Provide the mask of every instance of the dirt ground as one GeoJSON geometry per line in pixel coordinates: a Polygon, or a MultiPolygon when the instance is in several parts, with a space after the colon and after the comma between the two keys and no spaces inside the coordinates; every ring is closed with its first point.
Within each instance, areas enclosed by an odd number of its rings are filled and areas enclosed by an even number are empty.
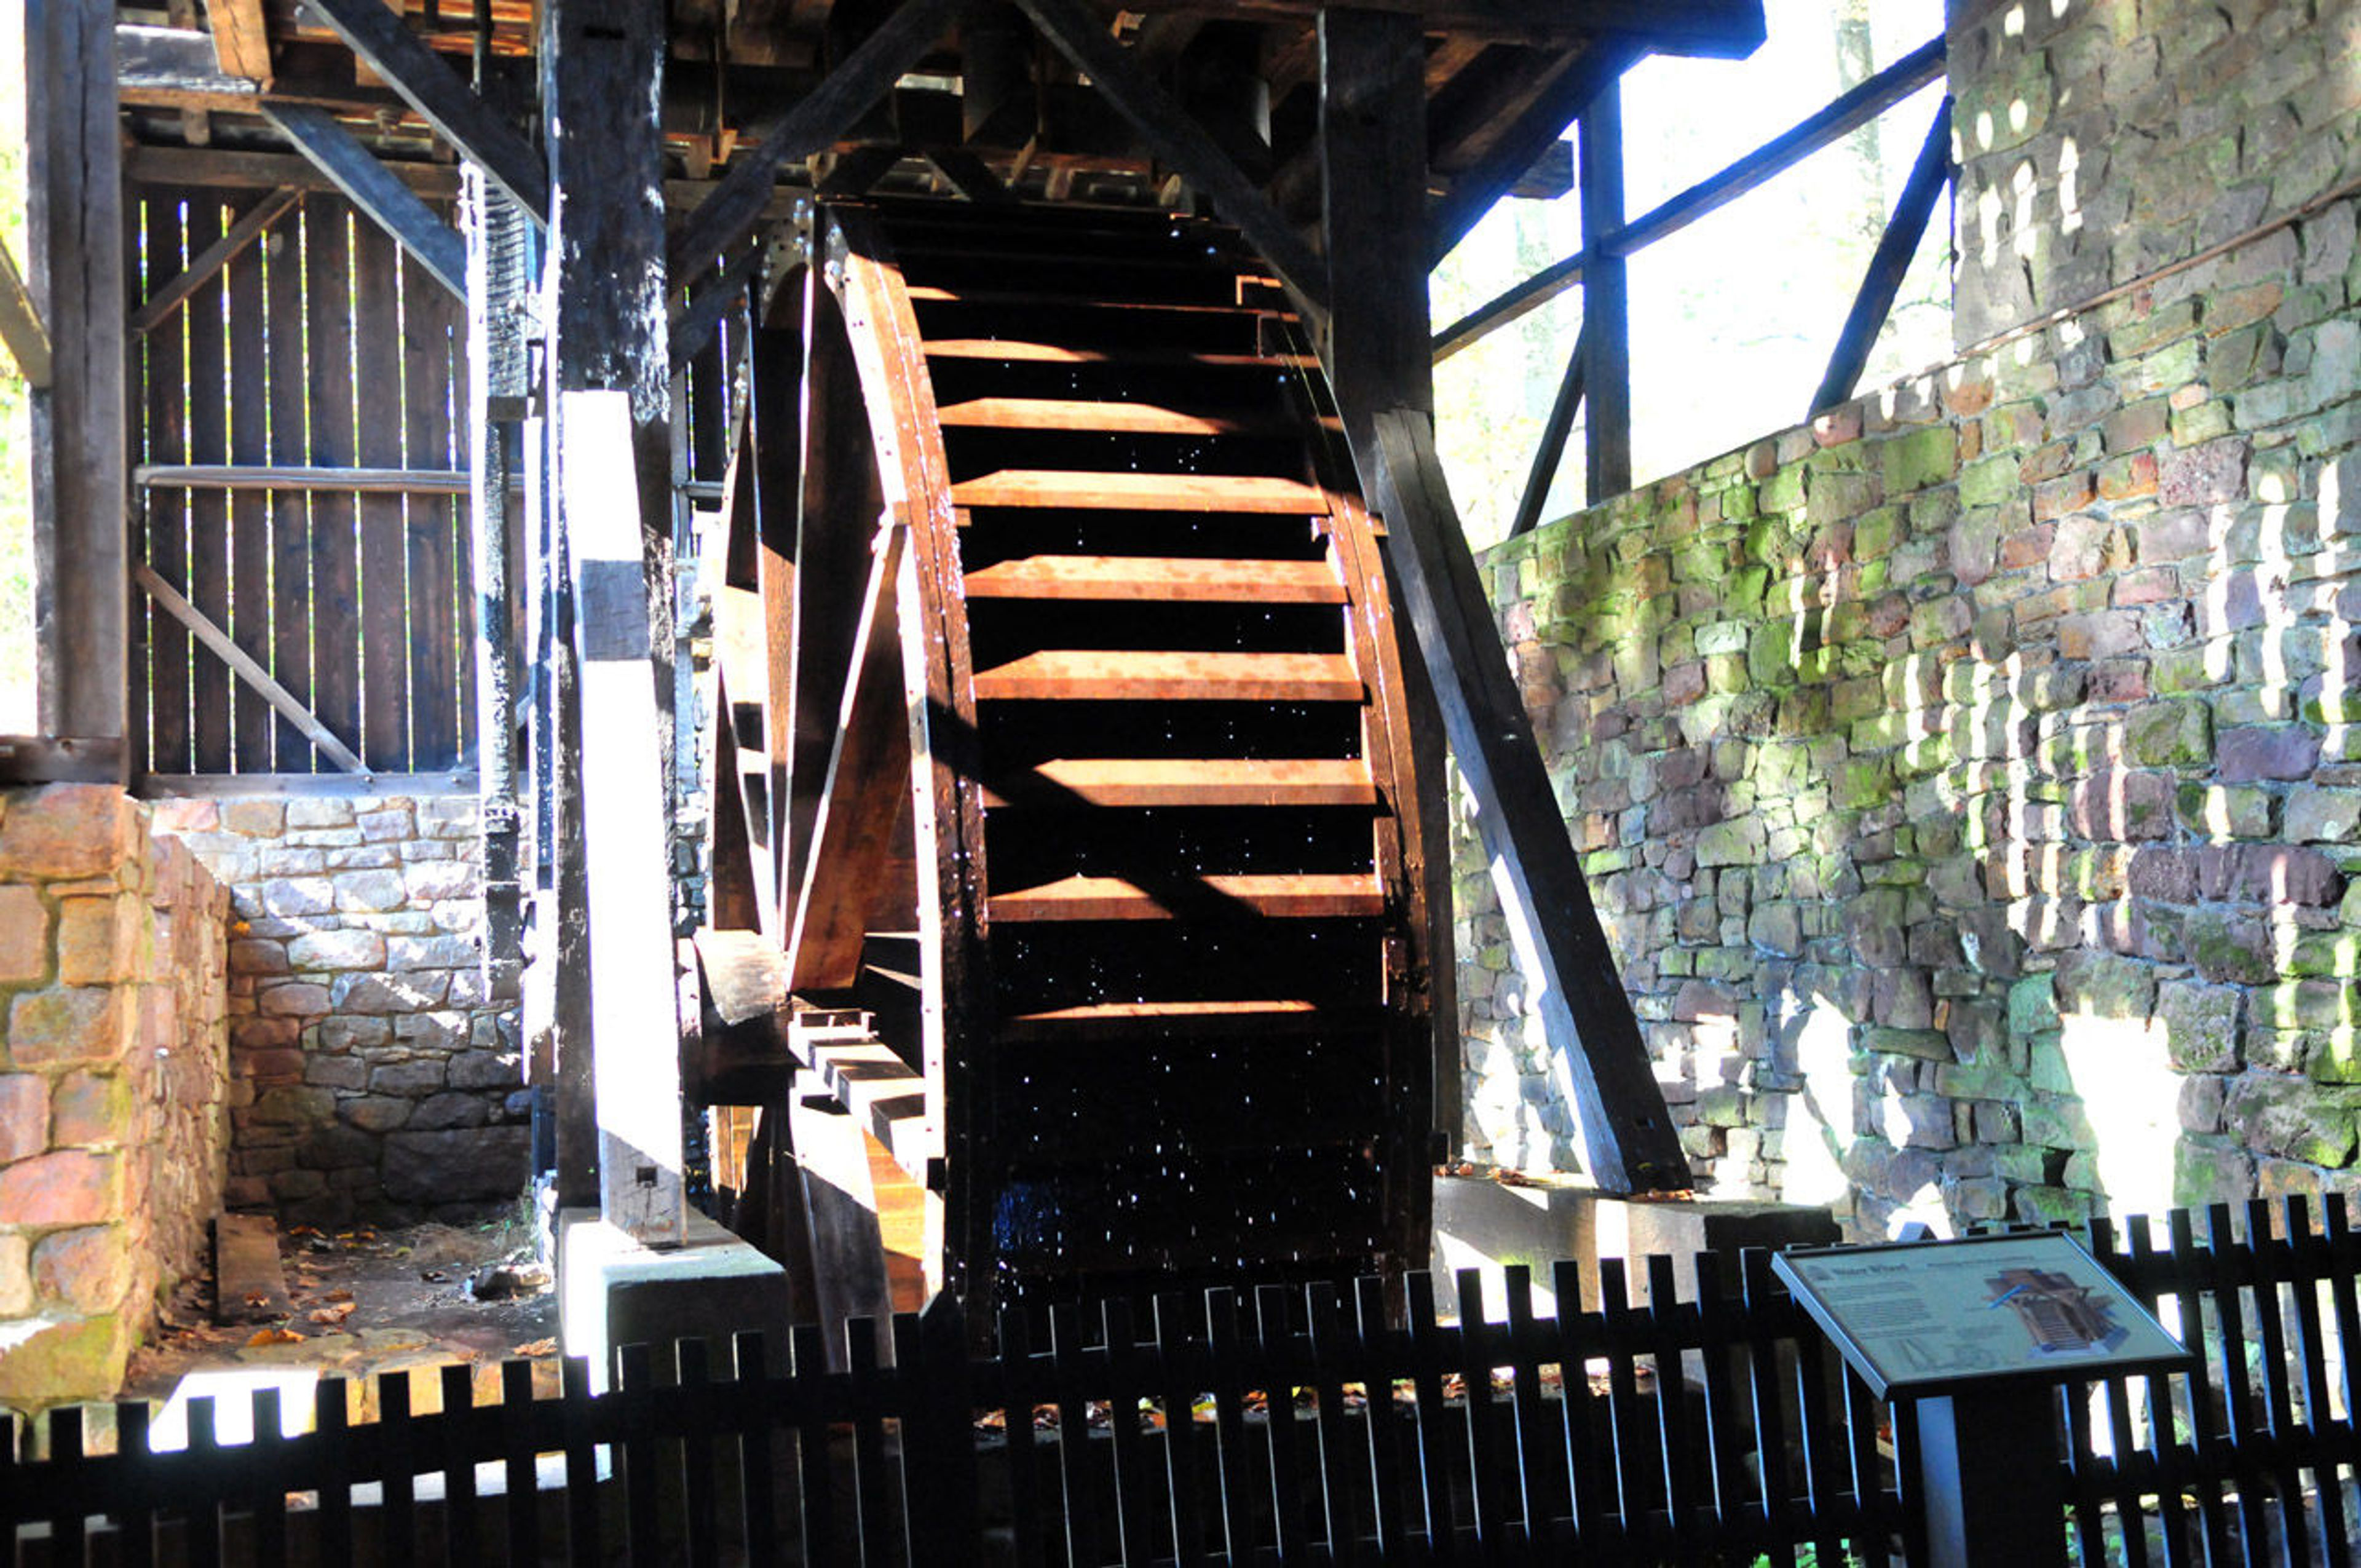
{"type": "Polygon", "coordinates": [[[215,1322],[214,1283],[210,1275],[186,1282],[175,1295],[150,1343],[135,1354],[121,1398],[166,1400],[189,1375],[248,1367],[313,1368],[327,1376],[354,1376],[461,1363],[485,1368],[518,1356],[544,1360],[553,1382],[556,1367],[557,1302],[545,1273],[533,1266],[532,1232],[517,1221],[502,1221],[465,1228],[435,1223],[322,1234],[302,1226],[280,1233],[279,1246],[291,1310],[262,1321],[230,1324],[215,1322]]]}

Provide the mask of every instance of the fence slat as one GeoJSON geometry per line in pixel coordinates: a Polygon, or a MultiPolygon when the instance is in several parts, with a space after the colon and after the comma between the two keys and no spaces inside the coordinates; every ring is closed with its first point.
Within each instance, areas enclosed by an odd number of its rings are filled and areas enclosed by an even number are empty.
{"type": "MultiPolygon", "coordinates": [[[[308,431],[307,466],[348,467],[355,464],[354,324],[351,313],[353,219],[349,204],[335,200],[307,210],[305,228],[308,431]]],[[[359,636],[356,496],[323,492],[310,496],[313,713],[327,729],[357,751],[365,753],[360,723],[359,636]]],[[[368,330],[385,335],[374,321],[368,330]]]]}
{"type": "Polygon", "coordinates": [[[719,1561],[717,1486],[719,1436],[698,1413],[718,1406],[710,1375],[708,1343],[701,1337],[680,1340],[675,1345],[675,1376],[684,1416],[678,1459],[684,1519],[685,1559],[694,1568],[708,1568],[719,1561]]]}
{"type": "Polygon", "coordinates": [[[1282,1286],[1264,1285],[1253,1291],[1255,1341],[1265,1391],[1266,1428],[1275,1536],[1283,1560],[1299,1562],[1308,1551],[1302,1461],[1291,1377],[1287,1373],[1300,1362],[1289,1327],[1289,1291],[1282,1286]]]}
{"type": "MultiPolygon", "coordinates": [[[[192,1478],[204,1477],[210,1481],[205,1496],[192,1501],[184,1511],[185,1548],[190,1568],[219,1568],[222,1562],[222,1501],[230,1478],[222,1464],[217,1434],[217,1406],[214,1397],[192,1397],[187,1406],[188,1441],[184,1461],[192,1478]]],[[[75,1513],[71,1550],[60,1554],[70,1563],[82,1561],[80,1541],[81,1515],[75,1513]]],[[[80,1451],[79,1429],[77,1425],[74,1451],[80,1451]]]]}
{"type": "Polygon", "coordinates": [[[2286,1200],[2286,1233],[2296,1248],[2292,1277],[2308,1444],[2321,1519],[2320,1530],[2325,1560],[2335,1568],[2345,1568],[2352,1557],[2336,1438],[2340,1433],[2330,1389],[2328,1367],[2332,1351],[2325,1340],[2321,1298],[2333,1266],[2328,1239],[2312,1223],[2304,1198],[2296,1193],[2286,1200]]]}
{"type": "MultiPolygon", "coordinates": [[[[400,772],[409,768],[408,636],[405,621],[408,598],[402,498],[365,493],[358,498],[361,740],[355,747],[371,769],[400,772]]],[[[354,367],[358,462],[365,466],[401,466],[403,438],[402,334],[410,323],[401,317],[398,243],[373,224],[357,226],[354,240],[355,292],[371,328],[356,333],[354,367]]]]}
{"type": "Polygon", "coordinates": [[[776,1562],[779,1538],[774,1494],[774,1455],[771,1434],[773,1419],[786,1419],[786,1413],[776,1411],[770,1401],[766,1365],[766,1340],[758,1331],[736,1333],[731,1343],[733,1385],[727,1409],[739,1434],[737,1448],[744,1539],[750,1563],[776,1562]]]}
{"type": "Polygon", "coordinates": [[[1413,1392],[1420,1464],[1419,1469],[1428,1547],[1435,1557],[1448,1559],[1456,1555],[1456,1523],[1452,1484],[1453,1462],[1443,1383],[1450,1357],[1438,1325],[1432,1277],[1422,1270],[1409,1274],[1406,1284],[1410,1324],[1409,1371],[1413,1392]]]}
{"type": "MultiPolygon", "coordinates": [[[[191,634],[183,624],[151,604],[141,604],[138,616],[148,628],[148,721],[151,772],[193,771],[188,707],[191,634]]],[[[177,312],[160,329],[142,338],[145,370],[146,461],[184,463],[189,454],[186,373],[187,323],[177,312]]],[[[185,593],[190,587],[187,492],[148,492],[138,499],[146,523],[146,558],[159,575],[185,593]]],[[[150,278],[160,280],[177,274],[185,253],[184,193],[175,190],[150,190],[142,204],[146,214],[145,266],[150,278]]]]}
{"type": "MultiPolygon", "coordinates": [[[[1672,1257],[1653,1254],[1646,1260],[1652,1327],[1648,1343],[1656,1372],[1656,1406],[1665,1498],[1675,1559],[1686,1568],[1705,1561],[1700,1529],[1707,1504],[1697,1490],[1698,1461],[1705,1455],[1689,1427],[1685,1344],[1695,1340],[1694,1307],[1676,1306],[1676,1283],[1672,1257]]],[[[1710,1270],[1709,1259],[1696,1265],[1701,1273],[1710,1270]]]]}
{"type": "Polygon", "coordinates": [[[567,1561],[577,1568],[598,1568],[603,1560],[598,1494],[596,1422],[590,1401],[589,1369],[587,1358],[568,1355],[562,1364],[561,1415],[565,1460],[567,1522],[567,1561]]]}
{"type": "Polygon", "coordinates": [[[1050,1307],[1049,1400],[1057,1410],[1059,1465],[1065,1512],[1067,1561],[1079,1567],[1102,1562],[1104,1507],[1097,1480],[1090,1469],[1087,1380],[1082,1374],[1084,1350],[1078,1306],[1061,1301],[1050,1307]]]}
{"type": "Polygon", "coordinates": [[[1356,1371],[1367,1389],[1374,1521],[1379,1555],[1390,1563],[1409,1556],[1416,1513],[1410,1505],[1404,1482],[1403,1420],[1395,1401],[1395,1371],[1402,1363],[1397,1339],[1387,1321],[1385,1283],[1367,1277],[1356,1284],[1356,1371]]]}
{"type": "MultiPolygon", "coordinates": [[[[281,1480],[286,1465],[281,1390],[274,1387],[255,1388],[250,1398],[254,1451],[250,1456],[251,1500],[254,1537],[252,1561],[260,1568],[282,1568],[287,1560],[287,1517],[285,1490],[281,1480]]],[[[462,1517],[472,1524],[473,1506],[453,1511],[453,1528],[457,1529],[462,1517]]]]}
{"type": "Polygon", "coordinates": [[[1038,1568],[1045,1557],[1039,1507],[1038,1442],[1033,1420],[1034,1389],[1030,1332],[1027,1313],[1017,1307],[1001,1309],[996,1322],[998,1358],[1002,1389],[1005,1465],[1008,1485],[1011,1529],[1016,1563],[1022,1568],[1038,1568]]]}
{"type": "Polygon", "coordinates": [[[623,1441],[616,1446],[616,1461],[623,1480],[626,1551],[634,1568],[654,1568],[663,1559],[657,1491],[658,1452],[651,1409],[654,1380],[652,1347],[644,1343],[620,1346],[615,1354],[615,1412],[623,1441]]]}
{"type": "MultiPolygon", "coordinates": [[[[457,601],[458,499],[413,495],[405,500],[408,636],[405,641],[411,696],[410,767],[422,772],[448,768],[458,762],[459,666],[473,661],[459,658],[457,601]]],[[[412,257],[402,258],[404,463],[411,467],[465,468],[468,458],[451,450],[453,327],[464,334],[463,307],[433,281],[412,257]]]]}
{"type": "Polygon", "coordinates": [[[513,1359],[502,1365],[500,1415],[498,1430],[504,1480],[505,1537],[510,1568],[534,1568],[541,1557],[538,1498],[538,1462],[533,1434],[534,1405],[532,1363],[513,1359]]]}
{"type": "Polygon", "coordinates": [[[1345,1408],[1344,1390],[1347,1355],[1337,1291],[1333,1283],[1316,1282],[1305,1287],[1304,1299],[1315,1409],[1323,1540],[1332,1562],[1343,1564],[1358,1563],[1360,1531],[1356,1517],[1355,1471],[1367,1472],[1367,1442],[1370,1414],[1365,1402],[1365,1419],[1356,1428],[1345,1408]]]}
{"type": "Polygon", "coordinates": [[[1508,1497],[1517,1483],[1515,1449],[1502,1425],[1503,1413],[1492,1398],[1490,1379],[1495,1330],[1485,1309],[1481,1270],[1463,1267],[1454,1278],[1460,1302],[1460,1365],[1466,1396],[1466,1441],[1471,1484],[1470,1497],[1472,1517],[1484,1562],[1504,1562],[1510,1543],[1508,1497]]]}
{"type": "Polygon", "coordinates": [[[1189,1376],[1197,1360],[1186,1298],[1176,1291],[1157,1295],[1153,1304],[1155,1335],[1161,1374],[1160,1391],[1166,1412],[1165,1450],[1172,1552],[1180,1568],[1201,1568],[1205,1559],[1202,1509],[1207,1503],[1202,1486],[1199,1453],[1202,1446],[1194,1412],[1194,1396],[1199,1390],[1189,1376]]]}
{"type": "Polygon", "coordinates": [[[1251,1469],[1244,1420],[1243,1358],[1239,1325],[1240,1306],[1234,1289],[1215,1287],[1206,1292],[1207,1339],[1211,1356],[1211,1383],[1215,1403],[1224,1549],[1231,1564],[1251,1563],[1256,1549],[1251,1469]]]}
{"type": "Polygon", "coordinates": [[[1594,1356],[1605,1353],[1601,1315],[1585,1310],[1581,1266],[1570,1260],[1555,1264],[1553,1277],[1556,1294],[1572,1534],[1585,1551],[1612,1552],[1620,1540],[1617,1486],[1613,1473],[1611,1420],[1603,1401],[1591,1393],[1588,1366],[1594,1356]]]}

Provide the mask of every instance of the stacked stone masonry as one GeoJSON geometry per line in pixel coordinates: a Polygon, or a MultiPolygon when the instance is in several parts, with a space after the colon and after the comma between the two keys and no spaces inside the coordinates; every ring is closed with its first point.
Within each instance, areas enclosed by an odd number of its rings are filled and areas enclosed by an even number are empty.
{"type": "MultiPolygon", "coordinates": [[[[2361,1187],[2361,271],[2349,199],[2135,291],[1505,545],[1483,558],[1527,704],[1693,1161],[1722,1190],[1838,1203],[1864,1234],[1907,1213],[1987,1222],[2361,1187]]],[[[1502,1164],[1573,1166],[1576,1145],[1481,858],[1464,834],[1456,871],[1470,1143],[1502,1164]]]]}
{"type": "Polygon", "coordinates": [[[403,796],[265,796],[166,801],[158,814],[229,887],[234,904],[228,953],[234,1142],[228,1188],[232,1206],[270,1207],[291,1223],[473,1214],[517,1198],[528,1179],[529,1101],[522,1088],[512,1005],[487,995],[479,962],[483,914],[477,800],[467,794],[403,796]]]}
{"type": "Polygon", "coordinates": [[[2361,7],[2349,0],[1950,0],[1947,33],[1958,161],[1956,342],[1961,349],[2224,244],[2344,188],[2361,170],[2361,7]]]}
{"type": "Polygon", "coordinates": [[[225,965],[228,894],[182,844],[150,833],[150,810],[111,785],[67,784],[0,793],[0,1407],[111,1397],[163,1293],[200,1266],[224,1190],[227,1075],[225,965]]]}

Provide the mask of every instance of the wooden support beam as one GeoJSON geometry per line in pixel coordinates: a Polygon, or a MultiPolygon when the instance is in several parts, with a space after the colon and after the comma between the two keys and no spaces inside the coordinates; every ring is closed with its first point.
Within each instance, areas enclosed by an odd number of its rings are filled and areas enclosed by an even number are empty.
{"type": "Polygon", "coordinates": [[[465,299],[465,241],[336,121],[320,110],[301,105],[266,105],[262,112],[305,158],[312,161],[356,206],[394,238],[453,296],[465,299]]]}
{"type": "Polygon", "coordinates": [[[1373,9],[1323,10],[1319,22],[1324,243],[1334,316],[1330,323],[1328,368],[1351,440],[1366,444],[1368,415],[1379,405],[1433,411],[1432,363],[1425,348],[1425,182],[1427,142],[1422,41],[1417,17],[1373,9]]]}
{"type": "Polygon", "coordinates": [[[201,611],[143,561],[132,564],[133,579],[157,604],[182,624],[331,760],[348,773],[366,775],[368,771],[359,757],[335,735],[298,698],[275,679],[258,662],[238,647],[227,632],[201,611]]]}
{"type": "Polygon", "coordinates": [[[1451,499],[1425,414],[1389,409],[1372,415],[1371,463],[1378,504],[1389,524],[1387,545],[1419,651],[1436,688],[1455,760],[1477,805],[1476,818],[1528,981],[1530,1005],[1540,1016],[1562,1086],[1578,1110],[1587,1175],[1603,1189],[1616,1193],[1669,1193],[1688,1190],[1691,1178],[1605,934],[1588,893],[1451,499]]]}
{"type": "Polygon", "coordinates": [[[224,74],[266,85],[272,80],[273,69],[267,17],[262,0],[207,0],[206,12],[217,62],[224,74]]]}
{"type": "Polygon", "coordinates": [[[127,724],[128,574],[125,407],[125,258],[120,172],[121,138],[114,60],[113,7],[74,0],[26,0],[23,8],[27,102],[27,291],[35,317],[46,324],[53,354],[49,385],[30,394],[37,723],[41,734],[117,747],[114,759],[119,778],[127,724]]]}
{"type": "Polygon", "coordinates": [[[133,334],[146,334],[200,288],[215,276],[266,230],[269,224],[302,202],[303,192],[292,187],[281,187],[254,203],[220,238],[209,246],[181,272],[160,285],[130,315],[126,325],[133,334]]]}
{"type": "Polygon", "coordinates": [[[1947,97],[1938,105],[1907,181],[1868,266],[1809,411],[1815,415],[1850,399],[1921,240],[1939,194],[1954,172],[1949,159],[1951,100],[1947,97]]]}
{"type": "MultiPolygon", "coordinates": [[[[1693,223],[1872,120],[1905,97],[1942,74],[1946,42],[1939,35],[1787,130],[1605,237],[1605,250],[1625,258],[1693,223]]],[[[1438,362],[1579,284],[1590,257],[1587,249],[1549,266],[1467,313],[1434,336],[1433,356],[1438,362]]]]}
{"type": "Polygon", "coordinates": [[[734,159],[730,170],[672,241],[669,256],[671,274],[684,281],[700,271],[752,232],[768,201],[782,167],[827,148],[919,60],[967,4],[967,0],[906,0],[811,93],[797,102],[760,145],[734,159]]]}
{"type": "Polygon", "coordinates": [[[879,532],[852,645],[853,656],[817,809],[788,946],[792,984],[799,991],[848,990],[857,981],[868,916],[893,857],[895,827],[908,795],[910,741],[901,669],[898,581],[909,528],[897,521],[879,532]]]}
{"type": "Polygon", "coordinates": [[[1455,175],[1450,191],[1433,203],[1427,257],[1431,265],[1439,264],[1493,205],[1550,149],[1582,109],[1606,83],[1615,82],[1642,51],[1620,39],[1598,41],[1576,56],[1495,141],[1480,159],[1455,175]]]}
{"type": "Polygon", "coordinates": [[[548,222],[549,185],[546,162],[511,123],[495,111],[382,0],[306,0],[307,10],[332,27],[362,62],[381,78],[449,144],[474,163],[544,227],[548,222]]]}
{"type": "Polygon", "coordinates": [[[1631,437],[1630,319],[1626,260],[1609,252],[1600,240],[1623,225],[1624,184],[1620,77],[1608,80],[1580,113],[1576,171],[1586,251],[1596,258],[1587,271],[1581,345],[1584,355],[1582,375],[1588,412],[1586,421],[1586,495],[1590,503],[1630,489],[1631,479],[1631,437]]]}
{"type": "Polygon", "coordinates": [[[1168,93],[1144,73],[1081,0],[1017,0],[1045,38],[1080,70],[1133,126],[1156,157],[1206,195],[1223,219],[1239,231],[1295,291],[1317,308],[1326,305],[1325,269],[1319,258],[1203,128],[1191,119],[1168,93]]]}
{"type": "Polygon", "coordinates": [[[1508,537],[1516,538],[1532,531],[1538,524],[1561,463],[1572,425],[1585,395],[1586,340],[1589,330],[1587,323],[1573,347],[1533,457],[1508,537]]]}
{"type": "Polygon", "coordinates": [[[514,690],[517,639],[510,593],[518,567],[510,549],[516,499],[511,492],[514,418],[495,422],[495,408],[522,410],[530,391],[530,364],[524,327],[533,250],[528,216],[521,204],[494,188],[487,173],[478,165],[467,173],[462,221],[468,249],[466,390],[471,500],[469,540],[474,595],[475,735],[482,839],[485,931],[480,965],[488,994],[500,1001],[517,996],[522,959],[522,862],[516,775],[514,690]]]}
{"type": "Polygon", "coordinates": [[[24,380],[35,390],[46,390],[51,384],[53,357],[48,333],[15,261],[4,242],[0,242],[0,341],[5,344],[24,380]]]}
{"type": "Polygon", "coordinates": [[[598,846],[588,863],[587,931],[595,1098],[599,1137],[601,1209],[606,1221],[649,1245],[678,1245],[685,1236],[678,1047],[663,757],[650,656],[652,632],[633,457],[633,413],[627,391],[563,391],[558,399],[561,500],[574,600],[573,650],[580,681],[581,847],[598,846]]]}
{"type": "Polygon", "coordinates": [[[965,199],[980,205],[1010,205],[1016,200],[1013,192],[985,163],[983,159],[964,148],[931,147],[922,152],[927,161],[965,199]]]}

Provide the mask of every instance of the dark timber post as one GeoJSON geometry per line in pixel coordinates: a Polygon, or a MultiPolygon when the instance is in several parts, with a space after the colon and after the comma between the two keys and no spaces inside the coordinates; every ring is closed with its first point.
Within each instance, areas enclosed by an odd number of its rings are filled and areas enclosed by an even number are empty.
{"type": "Polygon", "coordinates": [[[1619,77],[1609,78],[1581,112],[1578,123],[1578,179],[1585,253],[1581,379],[1588,411],[1586,425],[1586,492],[1593,503],[1631,488],[1630,328],[1626,258],[1609,249],[1605,238],[1623,226],[1625,205],[1619,77]]]}
{"type": "MultiPolygon", "coordinates": [[[[642,1091],[677,1099],[677,1037],[594,1040],[595,1066],[584,1059],[598,992],[642,983],[658,967],[668,1012],[673,958],[668,938],[656,953],[591,953],[593,914],[607,905],[588,857],[586,792],[607,786],[581,766],[585,751],[616,751],[592,727],[635,720],[636,707],[586,710],[579,650],[593,645],[609,669],[625,653],[612,642],[619,627],[576,622],[592,611],[568,586],[583,576],[574,513],[589,490],[568,480],[568,466],[585,460],[568,427],[568,392],[617,391],[627,398],[632,497],[598,496],[603,504],[634,504],[642,532],[634,626],[653,701],[643,763],[659,770],[670,753],[672,624],[667,326],[659,104],[664,50],[664,7],[636,0],[553,0],[543,8],[544,106],[552,194],[544,313],[549,333],[547,411],[553,421],[548,503],[557,508],[554,558],[544,562],[559,609],[550,640],[560,742],[554,853],[559,909],[555,1014],[564,1105],[574,1107],[560,1128],[561,1161],[578,1140],[582,1087],[596,1084],[600,1201],[607,1219],[647,1242],[677,1240],[683,1202],[676,1139],[637,1138],[635,1151],[620,1150],[616,1129],[645,1124],[646,1115],[619,1100],[628,1077],[608,1055],[622,1051],[651,1078],[642,1091]]],[[[601,836],[618,854],[654,852],[665,875],[667,790],[654,795],[658,822],[601,836]]],[[[607,610],[618,609],[611,545],[595,573],[607,610]]],[[[637,810],[645,792],[622,790],[621,809],[637,810]]],[[[621,881],[634,884],[648,869],[632,866],[621,881]]],[[[616,439],[602,422],[592,440],[616,439]]]]}
{"type": "Polygon", "coordinates": [[[521,950],[518,814],[512,739],[513,630],[510,608],[510,438],[522,414],[528,373],[522,315],[527,303],[529,224],[522,208],[470,163],[463,171],[468,281],[468,389],[472,497],[472,544],[476,598],[476,731],[487,927],[482,965],[489,993],[498,999],[516,996],[521,950]]]}
{"type": "Polygon", "coordinates": [[[25,0],[25,81],[29,86],[27,286],[53,348],[52,383],[31,393],[37,660],[38,730],[60,745],[38,763],[42,775],[123,780],[126,768],[128,571],[124,368],[126,302],[113,7],[82,0],[25,0]]]}
{"type": "MultiPolygon", "coordinates": [[[[1328,367],[1367,495],[1387,518],[1387,556],[1458,765],[1477,800],[1478,824],[1535,993],[1537,1010],[1580,1116],[1591,1179],[1611,1191],[1663,1192],[1686,1190],[1689,1174],[1545,771],[1433,447],[1427,278],[1426,137],[1420,25],[1415,16],[1333,8],[1321,13],[1325,240],[1332,315],[1328,367]]],[[[1452,961],[1447,938],[1434,951],[1437,964],[1452,961]]],[[[1455,1013],[1437,1024],[1455,1035],[1455,1013]]]]}

